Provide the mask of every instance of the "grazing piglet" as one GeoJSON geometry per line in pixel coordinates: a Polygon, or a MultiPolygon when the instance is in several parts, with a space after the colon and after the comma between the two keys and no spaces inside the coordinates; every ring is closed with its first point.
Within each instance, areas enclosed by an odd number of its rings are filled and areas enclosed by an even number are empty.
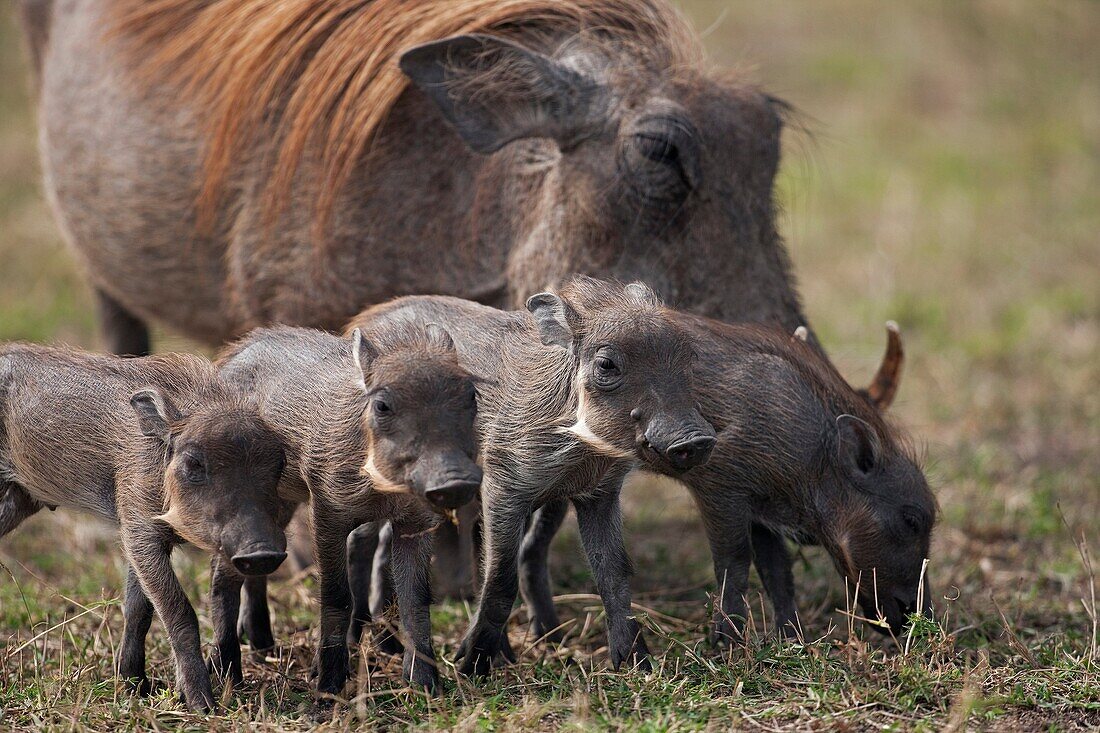
{"type": "Polygon", "coordinates": [[[631,563],[623,545],[619,499],[620,482],[641,455],[648,456],[666,472],[677,474],[705,462],[715,442],[714,431],[697,410],[691,379],[692,341],[647,288],[637,283],[625,286],[578,277],[566,284],[557,295],[543,292],[529,299],[526,312],[506,312],[449,297],[410,297],[376,307],[357,317],[350,325],[365,328],[396,322],[441,323],[454,336],[462,364],[481,380],[480,427],[485,475],[482,488],[485,571],[477,614],[459,649],[463,674],[486,674],[498,657],[515,660],[505,628],[517,591],[517,558],[526,523],[534,509],[551,500],[568,499],[575,505],[584,546],[607,614],[611,661],[617,669],[624,661],[649,669],[648,650],[630,608],[631,563]]]}
{"type": "MultiPolygon", "coordinates": [[[[350,338],[340,338],[318,330],[283,327],[257,329],[233,346],[219,359],[221,374],[228,382],[255,395],[263,415],[286,440],[288,465],[279,492],[290,505],[310,500],[316,562],[320,573],[321,628],[315,667],[322,704],[343,689],[348,673],[348,631],[354,616],[346,562],[350,546],[353,560],[372,562],[377,533],[358,533],[349,545],[349,533],[361,524],[391,522],[395,530],[392,552],[401,622],[408,639],[404,659],[404,676],[414,684],[433,690],[438,679],[430,630],[430,563],[432,532],[439,518],[431,507],[454,509],[474,500],[481,482],[476,431],[477,391],[474,378],[460,366],[451,337],[438,325],[396,324],[353,332],[350,338]]],[[[215,569],[213,606],[221,665],[239,664],[240,650],[234,627],[241,586],[215,569]]],[[[253,644],[271,639],[263,580],[248,584],[242,624],[253,644]]],[[[364,621],[369,621],[368,604],[355,607],[354,643],[364,621]]]]}
{"type": "MultiPolygon", "coordinates": [[[[775,607],[777,628],[790,635],[798,629],[790,558],[781,536],[822,544],[857,596],[867,618],[884,621],[896,635],[913,612],[930,610],[931,593],[926,585],[917,603],[938,506],[921,470],[901,432],[884,420],[881,411],[893,396],[901,354],[896,328],[891,328],[889,355],[870,393],[853,390],[818,349],[777,330],[751,325],[734,325],[680,313],[673,319],[694,338],[697,354],[694,377],[702,413],[720,430],[710,462],[679,477],[699,506],[712,553],[720,599],[715,611],[714,637],[718,642],[738,635],[745,616],[749,566],[754,561],[775,607]],[[772,532],[752,530],[758,525],[772,532]]],[[[559,626],[552,603],[546,562],[549,545],[566,512],[564,503],[545,507],[526,538],[522,575],[536,635],[559,626]]]]}
{"type": "Polygon", "coordinates": [[[127,359],[57,348],[16,344],[0,350],[0,537],[44,506],[76,508],[118,523],[129,568],[124,604],[125,634],[118,663],[119,673],[147,690],[144,643],[154,607],[168,633],[176,660],[178,685],[189,708],[211,710],[215,703],[206,666],[202,659],[197,617],[170,565],[172,547],[186,541],[211,553],[245,576],[272,573],[285,558],[285,538],[277,520],[277,487],[284,460],[283,443],[251,406],[220,380],[212,365],[201,357],[179,354],[127,359]]]}

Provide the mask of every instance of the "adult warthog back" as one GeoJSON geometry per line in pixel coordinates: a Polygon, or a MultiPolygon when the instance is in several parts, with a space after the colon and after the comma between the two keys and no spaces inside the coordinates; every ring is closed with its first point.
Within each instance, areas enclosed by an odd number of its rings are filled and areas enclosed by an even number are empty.
{"type": "Polygon", "coordinates": [[[499,306],[520,306],[529,295],[573,272],[646,281],[676,307],[726,319],[777,321],[792,329],[803,322],[781,241],[776,233],[772,192],[784,106],[735,75],[705,67],[698,37],[666,0],[442,0],[373,2],[232,0],[77,0],[52,9],[22,0],[38,76],[45,180],[63,230],[97,289],[110,348],[127,353],[147,350],[146,321],[158,321],[213,345],[262,323],[278,322],[336,329],[365,306],[401,294],[448,293],[499,306]]]}

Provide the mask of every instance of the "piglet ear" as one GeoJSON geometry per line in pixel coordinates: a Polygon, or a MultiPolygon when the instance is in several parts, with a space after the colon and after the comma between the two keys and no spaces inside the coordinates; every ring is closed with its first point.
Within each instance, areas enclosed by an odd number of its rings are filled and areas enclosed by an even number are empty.
{"type": "Polygon", "coordinates": [[[372,363],[379,355],[377,348],[368,340],[364,337],[360,329],[356,327],[350,337],[352,348],[352,359],[357,377],[357,382],[361,389],[366,390],[366,380],[372,363]]]}
{"type": "Polygon", "coordinates": [[[144,389],[133,394],[130,399],[130,403],[138,418],[139,427],[143,435],[156,438],[166,444],[169,442],[171,424],[181,419],[181,415],[168,398],[155,389],[144,389]]]}
{"type": "Polygon", "coordinates": [[[455,344],[450,334],[444,327],[437,323],[431,322],[426,324],[425,331],[429,344],[445,351],[455,351],[455,344]]]}
{"type": "Polygon", "coordinates": [[[565,303],[557,296],[549,292],[545,292],[531,296],[526,303],[527,310],[533,315],[542,343],[546,345],[555,345],[568,350],[573,343],[573,332],[568,322],[565,303]]]}
{"type": "Polygon", "coordinates": [[[625,285],[625,291],[628,296],[649,306],[657,307],[661,305],[660,300],[655,292],[645,283],[638,281],[625,285]]]}
{"type": "Polygon", "coordinates": [[[838,417],[836,421],[838,433],[838,448],[840,461],[848,470],[864,475],[869,474],[879,462],[881,448],[877,434],[868,423],[854,416],[845,414],[838,417]]]}

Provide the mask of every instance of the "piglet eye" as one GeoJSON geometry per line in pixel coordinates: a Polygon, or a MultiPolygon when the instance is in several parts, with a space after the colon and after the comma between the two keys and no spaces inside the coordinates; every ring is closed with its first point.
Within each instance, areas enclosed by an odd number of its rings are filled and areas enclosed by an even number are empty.
{"type": "Polygon", "coordinates": [[[902,510],[902,518],[908,529],[915,533],[919,533],[922,531],[923,523],[921,519],[916,512],[908,510],[902,510]]]}
{"type": "Polygon", "coordinates": [[[182,470],[185,480],[190,483],[197,484],[205,483],[207,476],[207,470],[205,462],[199,457],[191,454],[186,454],[182,460],[182,470]]]}
{"type": "Polygon", "coordinates": [[[392,407],[384,399],[376,398],[373,402],[373,408],[376,414],[381,415],[389,415],[392,411],[392,407]]]}

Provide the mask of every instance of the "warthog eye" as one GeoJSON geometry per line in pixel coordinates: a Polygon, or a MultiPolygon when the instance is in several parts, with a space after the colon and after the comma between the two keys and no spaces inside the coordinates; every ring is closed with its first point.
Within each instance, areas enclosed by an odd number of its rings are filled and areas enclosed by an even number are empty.
{"type": "Polygon", "coordinates": [[[609,354],[606,348],[593,357],[591,375],[592,381],[597,388],[604,390],[613,390],[621,383],[623,370],[619,360],[614,354],[609,354]]]}
{"type": "Polygon", "coordinates": [[[202,458],[193,454],[188,453],[183,456],[181,462],[181,471],[184,479],[187,483],[196,484],[201,484],[206,482],[207,478],[207,470],[206,465],[202,458]]]}
{"type": "Polygon", "coordinates": [[[376,414],[382,416],[388,415],[392,413],[392,408],[388,402],[380,398],[376,398],[373,402],[373,408],[376,414]]]}
{"type": "Polygon", "coordinates": [[[679,150],[672,139],[658,134],[640,133],[635,136],[635,140],[642,155],[652,161],[669,165],[679,166],[679,150]]]}
{"type": "Polygon", "coordinates": [[[671,204],[679,201],[699,184],[698,144],[691,124],[677,117],[656,116],[640,121],[625,141],[622,150],[622,163],[632,187],[644,200],[654,203],[664,202],[671,204]]]}
{"type": "Polygon", "coordinates": [[[920,511],[910,507],[904,507],[901,513],[903,521],[908,529],[917,534],[922,533],[925,525],[925,520],[920,511]]]}
{"type": "Polygon", "coordinates": [[[594,363],[597,369],[607,375],[618,375],[620,372],[618,365],[612,360],[603,356],[595,358],[594,363]]]}

